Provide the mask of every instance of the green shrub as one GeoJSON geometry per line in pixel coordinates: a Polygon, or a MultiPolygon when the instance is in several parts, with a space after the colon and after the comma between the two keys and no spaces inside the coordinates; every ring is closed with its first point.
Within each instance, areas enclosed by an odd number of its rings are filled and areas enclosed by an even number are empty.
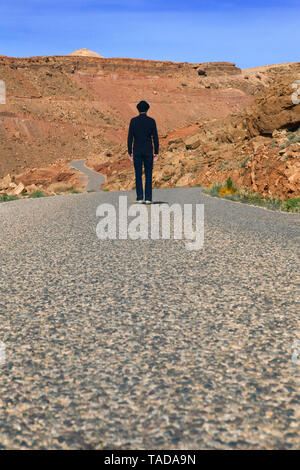
{"type": "Polygon", "coordinates": [[[300,142],[300,137],[299,130],[300,128],[296,129],[294,130],[296,131],[288,131],[287,134],[287,142],[283,143],[280,147],[280,149],[283,149],[289,147],[291,144],[298,143],[300,142]]]}
{"type": "Polygon", "coordinates": [[[228,177],[226,181],[225,186],[227,189],[232,189],[233,187],[233,183],[231,177],[228,177]]]}
{"type": "Polygon", "coordinates": [[[16,196],[9,196],[8,194],[4,193],[5,194],[0,194],[0,202],[6,202],[15,200],[20,199],[16,196]]]}
{"type": "Polygon", "coordinates": [[[214,182],[213,184],[208,187],[203,189],[203,192],[209,194],[213,196],[219,196],[219,192],[223,184],[219,182],[214,182]]]}
{"type": "Polygon", "coordinates": [[[300,212],[300,198],[298,197],[294,198],[291,198],[283,202],[281,207],[282,209],[283,210],[289,212],[300,212]]]}
{"type": "Polygon", "coordinates": [[[79,194],[82,192],[73,188],[71,188],[69,192],[72,194],[79,194]]]}
{"type": "Polygon", "coordinates": [[[39,198],[47,196],[40,190],[37,190],[33,192],[29,195],[29,198],[39,198]]]}
{"type": "Polygon", "coordinates": [[[273,210],[277,210],[281,209],[281,199],[274,197],[268,197],[264,198],[258,193],[254,192],[248,188],[236,188],[233,184],[231,178],[228,178],[226,183],[214,183],[207,188],[202,191],[213,196],[221,197],[235,201],[241,202],[249,204],[261,206],[273,210]],[[224,188],[229,191],[224,191],[224,188]]]}

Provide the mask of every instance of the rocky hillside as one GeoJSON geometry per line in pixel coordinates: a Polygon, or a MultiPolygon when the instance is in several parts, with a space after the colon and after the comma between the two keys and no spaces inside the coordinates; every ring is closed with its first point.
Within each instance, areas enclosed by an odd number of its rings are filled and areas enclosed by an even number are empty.
{"type": "Polygon", "coordinates": [[[253,96],[273,79],[273,75],[292,65],[286,64],[260,72],[242,71],[233,64],[224,62],[201,64],[179,63],[129,59],[112,59],[84,56],[61,56],[21,58],[0,57],[0,79],[5,81],[7,92],[7,104],[0,107],[0,177],[10,172],[20,172],[25,169],[44,166],[59,160],[90,157],[100,161],[107,151],[114,157],[118,158],[120,150],[124,148],[128,121],[136,112],[136,103],[141,99],[147,99],[151,105],[151,114],[156,118],[160,135],[179,127],[186,126],[193,122],[219,118],[243,109],[253,101],[253,96]]]}
{"type": "MultiPolygon", "coordinates": [[[[160,164],[156,166],[155,179],[156,185],[184,184],[178,176],[170,177],[162,173],[162,166],[180,155],[187,161],[186,152],[197,155],[204,148],[202,144],[195,153],[196,146],[184,143],[192,134],[210,133],[214,136],[222,131],[223,122],[229,124],[232,115],[240,113],[252,104],[255,98],[280,77],[298,70],[298,64],[282,64],[243,70],[228,62],[198,63],[140,60],[125,58],[106,58],[90,55],[84,50],[84,54],[64,56],[17,58],[0,56],[0,79],[5,81],[7,93],[7,103],[0,106],[0,178],[11,174],[14,185],[23,180],[32,185],[38,181],[45,186],[65,180],[68,170],[67,161],[86,158],[89,165],[108,175],[107,187],[116,188],[132,187],[132,169],[126,156],[126,143],[128,124],[131,117],[137,114],[136,103],[145,98],[151,105],[149,115],[156,118],[163,156],[160,164]]],[[[217,142],[209,142],[206,136],[205,145],[216,146],[215,153],[210,149],[207,154],[221,158],[217,149],[221,149],[222,137],[217,142]]],[[[248,124],[248,133],[263,132],[259,127],[260,123],[251,118],[248,124]]],[[[194,169],[192,174],[200,180],[204,173],[194,169]]],[[[188,185],[191,176],[185,176],[188,185]]],[[[76,179],[72,171],[70,178],[76,179]]]]}
{"type": "MultiPolygon", "coordinates": [[[[278,75],[273,81],[254,101],[251,105],[241,112],[233,113],[227,117],[201,123],[197,126],[179,130],[169,134],[167,140],[167,147],[154,167],[153,178],[155,187],[189,186],[198,184],[203,185],[224,181],[230,176],[236,185],[249,187],[265,196],[278,196],[283,199],[300,196],[300,105],[292,103],[292,84],[300,75],[300,64],[295,65],[294,71],[278,75]]],[[[119,162],[114,167],[106,164],[97,166],[97,170],[108,175],[104,187],[112,189],[130,189],[134,187],[134,176],[132,166],[124,163],[124,169],[119,162]]]]}

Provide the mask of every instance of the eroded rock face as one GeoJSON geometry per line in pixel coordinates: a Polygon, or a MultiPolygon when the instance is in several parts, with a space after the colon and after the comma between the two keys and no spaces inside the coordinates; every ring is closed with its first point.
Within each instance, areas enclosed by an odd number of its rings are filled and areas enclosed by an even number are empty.
{"type": "Polygon", "coordinates": [[[60,163],[62,164],[54,164],[46,168],[35,169],[29,169],[22,173],[12,177],[8,174],[4,178],[0,179],[0,194],[6,194],[9,196],[14,196],[25,197],[35,191],[39,190],[48,195],[67,193],[73,188],[74,189],[84,190],[84,183],[80,178],[78,172],[71,170],[68,164],[60,163]]]}
{"type": "Polygon", "coordinates": [[[202,66],[197,69],[197,71],[200,76],[202,75],[206,76],[215,75],[224,75],[222,74],[236,75],[241,74],[241,69],[237,67],[234,63],[226,62],[211,62],[209,63],[203,63],[200,65],[202,66]]]}
{"type": "MultiPolygon", "coordinates": [[[[288,73],[275,79],[274,83],[243,112],[233,114],[224,118],[199,124],[198,129],[191,129],[190,135],[185,135],[183,139],[174,132],[168,141],[166,151],[161,152],[160,159],[154,167],[153,175],[154,187],[190,186],[196,184],[207,185],[211,183],[224,181],[230,176],[235,184],[239,186],[247,186],[265,196],[272,196],[284,199],[300,196],[300,104],[293,104],[291,97],[293,92],[292,83],[297,79],[298,73],[288,73]],[[180,147],[183,141],[185,148],[180,147]]],[[[104,187],[109,188],[112,184],[115,189],[134,188],[134,175],[132,170],[129,166],[118,174],[109,173],[104,187]]]]}
{"type": "Polygon", "coordinates": [[[249,107],[246,112],[246,116],[242,123],[248,129],[250,136],[261,135],[271,135],[275,129],[293,129],[300,126],[300,106],[293,103],[292,96],[294,89],[292,85],[300,75],[297,74],[288,74],[273,82],[275,83],[266,89],[262,96],[258,97],[253,105],[249,107]]]}
{"type": "Polygon", "coordinates": [[[201,142],[201,138],[200,134],[197,134],[190,136],[186,138],[184,142],[187,149],[194,149],[200,146],[201,142]]]}
{"type": "MultiPolygon", "coordinates": [[[[247,163],[245,170],[240,177],[241,182],[246,181],[250,179],[250,185],[253,190],[265,196],[278,196],[284,199],[300,196],[300,144],[295,144],[292,152],[287,146],[285,154],[281,155],[279,148],[274,147],[274,143],[265,145],[256,150],[247,163]]],[[[300,132],[298,132],[299,139],[300,141],[300,132]]]]}

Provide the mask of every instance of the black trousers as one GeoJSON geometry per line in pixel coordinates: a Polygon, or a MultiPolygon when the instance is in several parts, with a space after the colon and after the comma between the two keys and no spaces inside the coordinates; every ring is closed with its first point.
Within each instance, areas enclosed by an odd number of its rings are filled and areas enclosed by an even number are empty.
{"type": "Polygon", "coordinates": [[[143,186],[142,177],[143,167],[144,165],[145,177],[145,200],[152,201],[152,181],[153,159],[153,154],[141,154],[133,154],[135,174],[136,186],[136,190],[137,200],[143,200],[143,186]]]}

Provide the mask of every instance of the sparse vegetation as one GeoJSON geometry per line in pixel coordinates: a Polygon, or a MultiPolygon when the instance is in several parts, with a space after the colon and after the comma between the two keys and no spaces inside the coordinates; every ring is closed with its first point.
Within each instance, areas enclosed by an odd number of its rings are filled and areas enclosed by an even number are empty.
{"type": "MultiPolygon", "coordinates": [[[[48,197],[48,194],[46,194],[42,191],[38,189],[38,190],[35,191],[31,193],[23,193],[22,196],[18,196],[14,195],[11,196],[6,193],[0,194],[0,203],[3,202],[7,202],[15,200],[19,200],[29,198],[35,198],[48,197]]],[[[72,187],[69,191],[70,194],[82,194],[83,192],[73,188],[72,187]]],[[[95,190],[90,190],[86,192],[95,192],[95,190]]],[[[109,191],[109,188],[104,190],[109,191]]],[[[59,193],[55,195],[58,195],[63,193],[59,193]]]]}
{"type": "Polygon", "coordinates": [[[71,188],[69,192],[72,194],[79,194],[82,192],[73,188],[71,188]]]}
{"type": "Polygon", "coordinates": [[[293,212],[300,213],[300,199],[299,197],[297,198],[291,198],[285,201],[282,205],[282,210],[284,210],[288,212],[293,212]]]}
{"type": "Polygon", "coordinates": [[[33,192],[27,197],[32,198],[39,198],[47,196],[40,190],[37,190],[33,192]]]}
{"type": "Polygon", "coordinates": [[[231,200],[264,207],[273,210],[279,210],[287,212],[293,212],[300,213],[300,198],[293,198],[283,201],[279,198],[275,197],[262,197],[260,194],[253,191],[248,188],[237,188],[229,177],[225,183],[216,182],[203,189],[203,192],[212,196],[225,198],[231,200]]]}
{"type": "Polygon", "coordinates": [[[236,189],[233,185],[233,183],[231,177],[227,178],[225,185],[226,188],[230,190],[235,191],[236,189]]]}
{"type": "Polygon", "coordinates": [[[2,202],[6,202],[15,200],[20,199],[16,196],[9,196],[8,194],[4,193],[2,194],[0,194],[0,203],[2,202]]]}
{"type": "Polygon", "coordinates": [[[299,128],[295,131],[287,131],[286,138],[287,136],[287,138],[286,142],[281,145],[280,148],[282,151],[285,147],[286,148],[295,143],[300,143],[300,131],[299,133],[300,128],[299,128]]]}

